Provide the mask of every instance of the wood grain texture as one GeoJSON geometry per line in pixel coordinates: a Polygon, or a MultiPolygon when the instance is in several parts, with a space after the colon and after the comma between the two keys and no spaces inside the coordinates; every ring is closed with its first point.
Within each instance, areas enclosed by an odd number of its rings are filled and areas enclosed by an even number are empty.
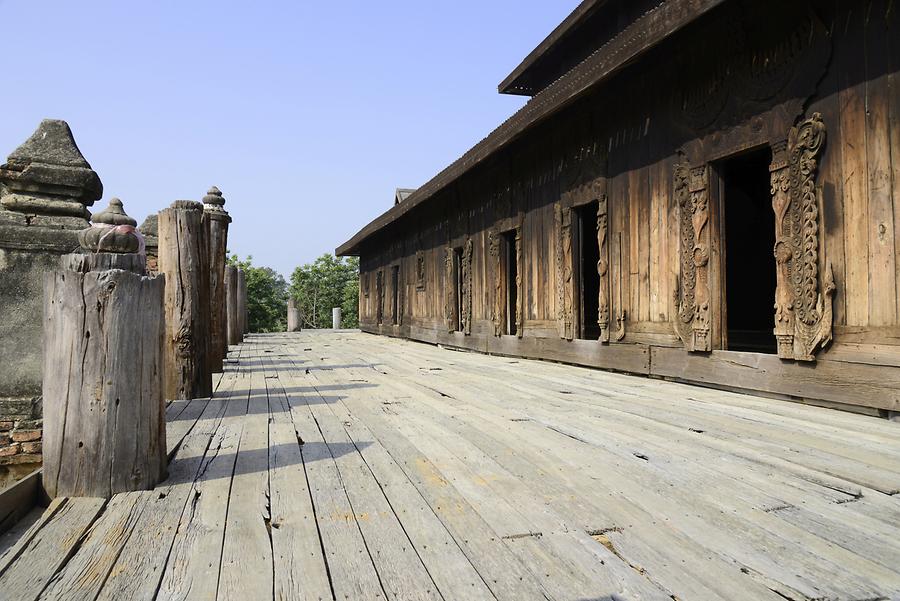
{"type": "Polygon", "coordinates": [[[210,355],[210,285],[208,228],[204,226],[202,204],[177,200],[171,207],[160,211],[158,218],[159,240],[159,271],[166,276],[165,302],[165,376],[164,395],[167,400],[190,399],[210,396],[212,391],[210,355]]]}
{"type": "Polygon", "coordinates": [[[163,356],[162,301],[165,284],[163,277],[144,277],[128,271],[115,270],[82,272],[62,271],[45,274],[44,321],[44,364],[53,368],[46,371],[43,385],[44,405],[44,487],[50,496],[110,497],[115,493],[152,488],[164,477],[166,466],[166,443],[162,387],[163,356]]]}

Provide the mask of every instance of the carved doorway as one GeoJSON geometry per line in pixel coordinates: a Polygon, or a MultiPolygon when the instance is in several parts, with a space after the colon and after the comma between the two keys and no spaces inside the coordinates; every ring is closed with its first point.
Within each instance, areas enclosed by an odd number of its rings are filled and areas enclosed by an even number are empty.
{"type": "Polygon", "coordinates": [[[517,335],[517,325],[518,287],[517,283],[519,271],[516,242],[516,230],[501,233],[501,255],[503,279],[501,284],[504,288],[504,325],[503,333],[509,335],[517,335]]]}
{"type": "Polygon", "coordinates": [[[575,209],[576,221],[574,230],[576,251],[574,271],[577,275],[576,289],[577,317],[576,337],[580,339],[598,340],[600,336],[599,314],[600,278],[598,267],[600,259],[600,251],[598,241],[598,215],[599,201],[594,201],[575,209]]]}
{"type": "Polygon", "coordinates": [[[399,266],[396,265],[391,267],[391,305],[392,325],[398,325],[400,322],[400,311],[401,309],[399,300],[400,298],[399,291],[400,287],[399,266]]]}
{"type": "Polygon", "coordinates": [[[768,146],[721,161],[715,168],[719,181],[720,213],[722,305],[722,348],[728,350],[775,354],[777,349],[774,327],[774,306],[776,290],[776,264],[773,252],[776,229],[769,174],[773,154],[768,146]]]}

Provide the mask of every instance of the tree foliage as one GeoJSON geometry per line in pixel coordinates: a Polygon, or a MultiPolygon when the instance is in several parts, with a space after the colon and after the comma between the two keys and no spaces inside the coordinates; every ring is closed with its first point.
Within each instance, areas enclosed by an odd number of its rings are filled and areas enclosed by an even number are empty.
{"type": "Polygon", "coordinates": [[[342,307],[342,327],[353,328],[358,327],[358,302],[359,276],[358,257],[339,258],[329,254],[324,254],[311,263],[305,264],[295,269],[291,277],[290,291],[300,311],[302,328],[330,328],[332,324],[332,307],[342,307]]]}
{"type": "Polygon", "coordinates": [[[252,255],[243,260],[236,255],[231,255],[228,259],[228,264],[236,266],[244,271],[247,290],[247,297],[249,328],[251,332],[282,332],[286,330],[286,321],[288,290],[288,286],[283,276],[269,267],[259,267],[252,265],[252,255]]]}

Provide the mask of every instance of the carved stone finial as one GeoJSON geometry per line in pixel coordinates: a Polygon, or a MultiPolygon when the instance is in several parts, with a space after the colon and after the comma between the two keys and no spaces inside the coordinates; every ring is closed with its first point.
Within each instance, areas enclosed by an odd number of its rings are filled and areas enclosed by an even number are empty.
{"type": "Polygon", "coordinates": [[[129,225],[133,227],[137,226],[136,220],[127,215],[124,210],[122,201],[118,198],[113,197],[110,201],[109,206],[101,212],[94,214],[91,221],[96,224],[116,225],[129,225]]]}
{"type": "Polygon", "coordinates": [[[158,213],[154,213],[147,216],[139,228],[140,232],[146,237],[158,237],[158,213]]]}
{"type": "Polygon", "coordinates": [[[226,220],[230,223],[231,219],[227,211],[224,209],[225,199],[221,191],[216,186],[212,186],[203,198],[203,206],[206,214],[213,218],[222,219],[226,220]]]}
{"type": "Polygon", "coordinates": [[[141,238],[136,229],[137,222],[125,213],[121,199],[112,198],[108,207],[93,217],[93,226],[79,232],[78,237],[79,242],[84,250],[92,252],[117,253],[138,253],[141,249],[141,238]]]}
{"type": "Polygon", "coordinates": [[[84,227],[83,220],[89,217],[87,208],[102,196],[102,183],[78,148],[68,124],[60,120],[44,120],[28,140],[9,155],[6,163],[0,166],[0,201],[3,209],[14,213],[64,218],[55,226],[74,228],[84,227]]]}
{"type": "Polygon", "coordinates": [[[175,209],[194,211],[203,211],[203,204],[199,202],[190,200],[175,200],[170,206],[170,208],[175,209]]]}

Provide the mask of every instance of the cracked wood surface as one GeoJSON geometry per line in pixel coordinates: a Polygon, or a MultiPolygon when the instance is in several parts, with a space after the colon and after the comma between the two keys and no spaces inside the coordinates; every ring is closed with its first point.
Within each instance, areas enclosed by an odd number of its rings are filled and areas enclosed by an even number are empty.
{"type": "Polygon", "coordinates": [[[255,335],[233,350],[211,398],[172,402],[166,410],[170,477],[154,490],[118,495],[110,500],[59,498],[27,527],[25,523],[0,560],[0,600],[297,599],[585,600],[589,599],[728,600],[892,599],[900,592],[900,425],[886,421],[814,407],[569,366],[450,351],[418,343],[349,332],[255,335]]]}

